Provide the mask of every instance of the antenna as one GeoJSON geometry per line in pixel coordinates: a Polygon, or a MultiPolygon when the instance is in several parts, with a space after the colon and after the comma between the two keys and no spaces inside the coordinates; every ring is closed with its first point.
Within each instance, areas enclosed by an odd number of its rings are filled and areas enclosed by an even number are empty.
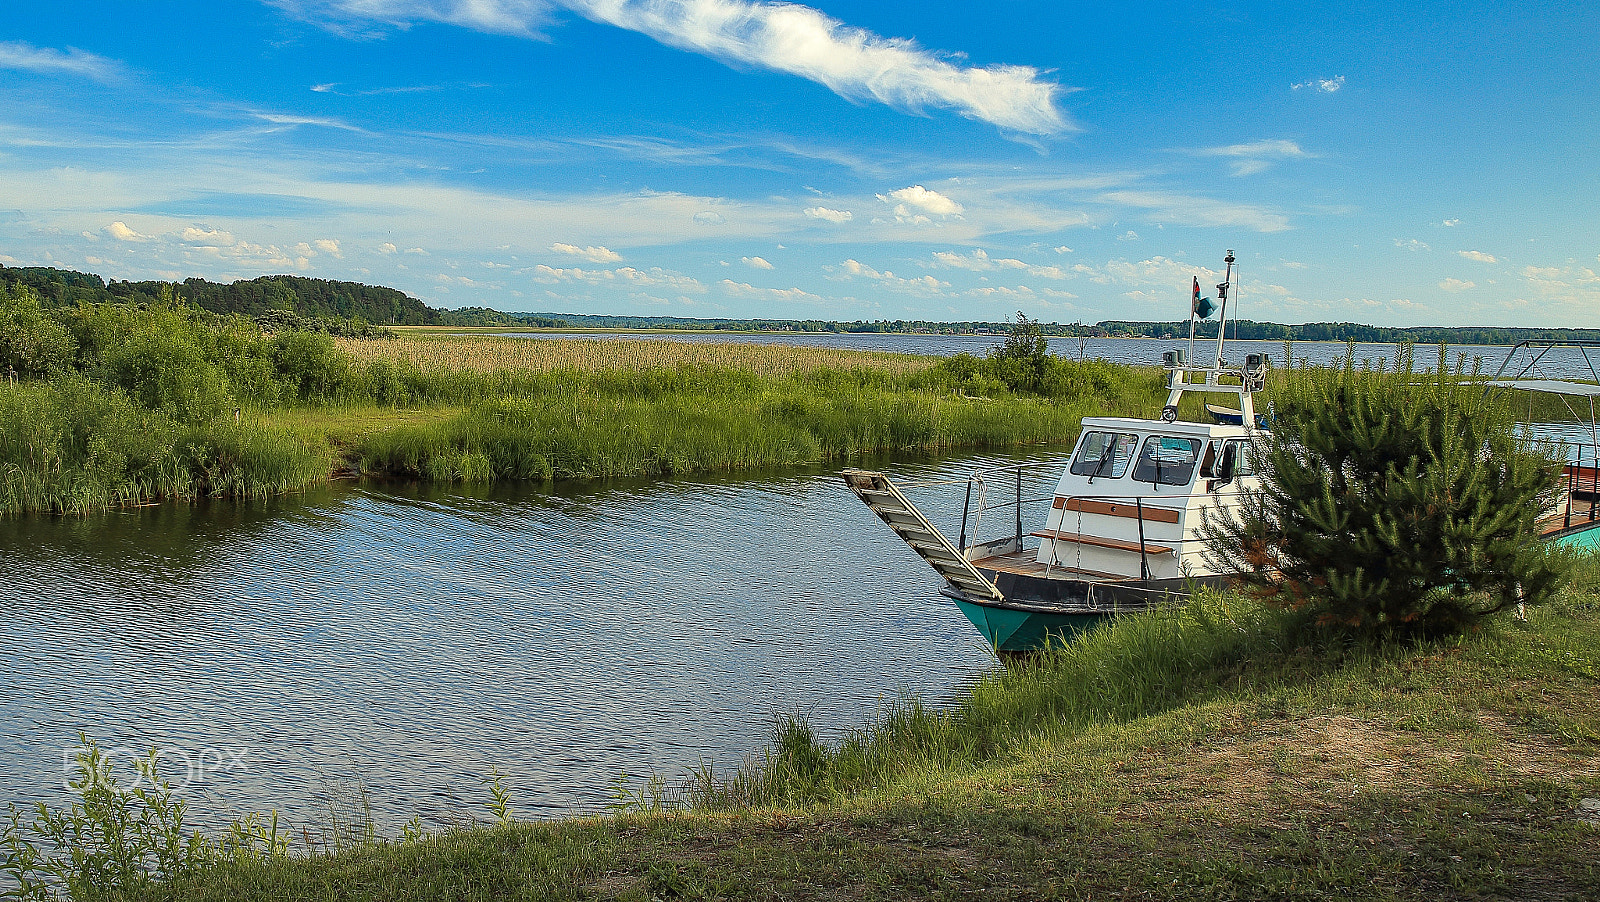
{"type": "Polygon", "coordinates": [[[1232,274],[1235,257],[1232,249],[1228,249],[1225,259],[1226,269],[1225,280],[1216,286],[1218,297],[1221,307],[1215,367],[1220,370],[1223,365],[1223,352],[1226,329],[1228,292],[1232,281],[1232,274]]]}

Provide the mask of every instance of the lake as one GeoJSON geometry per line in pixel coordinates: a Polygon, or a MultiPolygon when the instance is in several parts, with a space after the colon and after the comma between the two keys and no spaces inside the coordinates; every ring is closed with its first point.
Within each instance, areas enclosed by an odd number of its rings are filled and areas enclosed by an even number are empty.
{"type": "MultiPolygon", "coordinates": [[[[345,816],[364,787],[377,822],[389,831],[416,815],[432,827],[486,814],[481,779],[494,768],[507,775],[517,815],[531,818],[602,809],[619,774],[677,776],[703,762],[728,768],[765,744],[774,714],[803,712],[829,736],[862,724],[889,699],[912,694],[935,703],[995,665],[976,632],[937,592],[940,580],[850,493],[831,469],[732,478],[575,484],[471,492],[351,484],[258,504],[166,505],[85,518],[29,518],[0,522],[0,589],[11,607],[0,628],[0,801],[67,803],[61,779],[80,730],[112,750],[122,776],[133,753],[154,747],[202,826],[276,807],[291,824],[327,824],[330,802],[345,816]]],[[[899,476],[938,479],[1021,458],[967,457],[889,466],[899,476]]],[[[960,492],[926,489],[916,496],[953,535],[960,518],[960,492]]]]}
{"type": "MultiPolygon", "coordinates": [[[[507,332],[508,337],[536,339],[646,339],[691,342],[731,342],[788,345],[945,356],[966,352],[980,356],[1004,340],[1004,335],[943,335],[900,333],[817,333],[795,332],[751,333],[691,332],[669,333],[605,333],[507,332]]],[[[1138,339],[1050,337],[1048,341],[1050,352],[1063,357],[1101,359],[1136,365],[1161,365],[1163,351],[1190,348],[1187,339],[1138,339]]],[[[1565,346],[1548,351],[1529,373],[1529,377],[1598,380],[1594,367],[1600,366],[1600,351],[1590,347],[1587,359],[1581,349],[1565,346]]],[[[1446,349],[1447,366],[1462,364],[1469,372],[1477,362],[1486,375],[1493,375],[1511,350],[1505,346],[1451,345],[1446,349]]],[[[1296,363],[1329,364],[1344,358],[1352,349],[1343,342],[1295,342],[1290,347],[1296,363]]],[[[1264,354],[1279,368],[1286,360],[1284,341],[1227,341],[1225,358],[1237,364],[1248,354],[1264,354]]],[[[1397,348],[1394,344],[1357,343],[1353,347],[1356,363],[1386,361],[1392,367],[1397,348]]],[[[1438,345],[1416,345],[1412,352],[1418,370],[1434,370],[1438,363],[1438,345]]],[[[1202,363],[1215,357],[1216,339],[1195,341],[1192,361],[1202,363]]],[[[1534,356],[1522,351],[1508,377],[1534,356]]]]}

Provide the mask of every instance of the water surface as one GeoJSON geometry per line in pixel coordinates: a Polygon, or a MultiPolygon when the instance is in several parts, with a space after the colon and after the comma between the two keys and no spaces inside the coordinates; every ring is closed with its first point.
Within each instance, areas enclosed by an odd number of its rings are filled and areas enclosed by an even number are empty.
{"type": "MultiPolygon", "coordinates": [[[[11,608],[0,629],[0,801],[64,800],[63,759],[81,730],[126,758],[135,749],[159,748],[203,825],[253,810],[279,809],[292,823],[326,823],[328,799],[365,787],[378,822],[390,829],[415,815],[434,825],[484,812],[481,778],[495,768],[506,774],[521,817],[601,808],[618,774],[675,776],[706,761],[724,769],[765,744],[773,714],[800,711],[831,734],[863,723],[887,700],[910,693],[936,703],[993,665],[975,630],[936,593],[940,580],[848,492],[832,470],[742,478],[523,487],[480,493],[350,485],[255,505],[162,506],[81,519],[32,518],[0,522],[0,588],[11,608]]],[[[955,489],[923,489],[931,517],[956,532],[962,499],[955,489]]],[[[988,458],[895,466],[903,476],[955,475],[988,458]]]]}

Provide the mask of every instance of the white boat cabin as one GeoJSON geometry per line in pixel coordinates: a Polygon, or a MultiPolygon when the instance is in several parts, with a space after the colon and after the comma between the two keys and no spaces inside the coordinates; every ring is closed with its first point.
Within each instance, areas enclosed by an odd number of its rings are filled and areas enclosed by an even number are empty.
{"type": "Polygon", "coordinates": [[[1204,509],[1233,505],[1239,492],[1258,488],[1250,456],[1250,431],[1242,426],[1110,417],[1084,418],[1082,433],[1057,487],[1044,529],[1032,534],[1042,540],[1035,561],[1063,577],[1158,579],[1208,575],[1199,532],[1204,509]]]}

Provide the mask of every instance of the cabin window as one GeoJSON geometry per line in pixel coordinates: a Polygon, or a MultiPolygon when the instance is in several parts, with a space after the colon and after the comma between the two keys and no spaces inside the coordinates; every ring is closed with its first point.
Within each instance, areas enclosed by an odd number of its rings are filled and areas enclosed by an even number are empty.
{"type": "Polygon", "coordinates": [[[1199,440],[1166,436],[1153,436],[1145,441],[1143,451],[1134,467],[1133,478],[1138,481],[1170,485],[1186,485],[1191,481],[1198,461],[1201,444],[1199,440]]]}
{"type": "Polygon", "coordinates": [[[1074,475],[1093,477],[1118,478],[1123,476],[1135,452],[1138,438],[1136,434],[1093,431],[1086,434],[1069,470],[1074,475]]]}
{"type": "Polygon", "coordinates": [[[1255,471],[1253,465],[1252,446],[1249,441],[1241,440],[1236,440],[1228,443],[1237,446],[1236,454],[1236,476],[1245,476],[1254,475],[1255,471]]]}

